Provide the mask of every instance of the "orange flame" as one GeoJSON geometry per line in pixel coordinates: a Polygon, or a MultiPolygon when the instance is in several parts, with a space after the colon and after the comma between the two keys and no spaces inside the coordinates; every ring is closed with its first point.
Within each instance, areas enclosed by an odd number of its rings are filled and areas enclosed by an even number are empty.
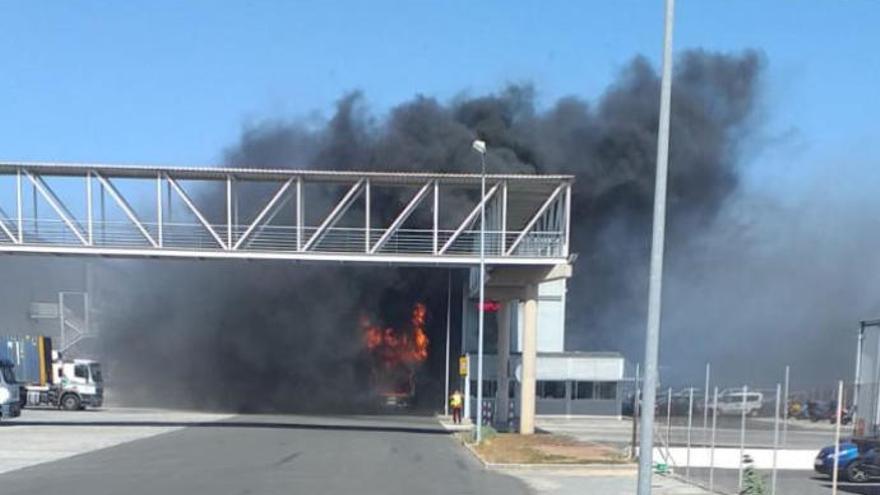
{"type": "Polygon", "coordinates": [[[426,306],[418,302],[413,309],[411,320],[412,327],[411,332],[400,332],[391,327],[383,329],[371,323],[367,317],[361,317],[361,325],[363,332],[364,347],[384,363],[387,368],[403,364],[410,366],[426,361],[428,354],[429,340],[424,328],[427,313],[426,306]]]}

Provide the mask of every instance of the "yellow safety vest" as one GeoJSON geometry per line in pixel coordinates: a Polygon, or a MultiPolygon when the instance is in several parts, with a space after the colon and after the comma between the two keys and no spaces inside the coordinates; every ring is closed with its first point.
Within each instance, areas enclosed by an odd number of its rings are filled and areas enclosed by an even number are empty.
{"type": "Polygon", "coordinates": [[[450,403],[452,407],[460,407],[462,404],[462,396],[459,394],[453,394],[450,399],[450,403]]]}

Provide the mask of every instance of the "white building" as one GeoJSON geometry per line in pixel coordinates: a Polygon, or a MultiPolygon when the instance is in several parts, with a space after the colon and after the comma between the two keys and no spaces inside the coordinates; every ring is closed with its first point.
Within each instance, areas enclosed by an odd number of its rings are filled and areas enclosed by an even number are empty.
{"type": "MultiPolygon", "coordinates": [[[[620,354],[596,352],[565,352],[565,337],[566,280],[562,279],[543,283],[538,286],[538,309],[536,383],[536,415],[541,416],[559,415],[568,416],[606,416],[621,417],[622,393],[621,384],[624,378],[625,360],[620,354]]],[[[510,301],[506,307],[487,308],[485,324],[483,378],[484,407],[489,409],[500,424],[505,423],[501,411],[494,413],[496,408],[507,408],[509,418],[517,412],[520,398],[523,304],[518,301],[510,301]],[[500,327],[508,317],[511,331],[509,343],[510,357],[506,371],[508,382],[508,401],[498,396],[499,371],[498,358],[500,327]]],[[[462,295],[463,317],[462,348],[469,360],[468,376],[463,379],[467,410],[473,420],[476,416],[476,397],[478,314],[478,294],[472,277],[471,289],[462,295]]]]}

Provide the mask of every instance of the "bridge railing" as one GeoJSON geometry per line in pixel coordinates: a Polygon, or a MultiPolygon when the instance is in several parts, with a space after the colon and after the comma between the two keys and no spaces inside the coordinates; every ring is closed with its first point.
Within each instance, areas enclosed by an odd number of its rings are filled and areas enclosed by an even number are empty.
{"type": "MultiPolygon", "coordinates": [[[[220,249],[216,240],[201,224],[173,222],[162,224],[162,246],[154,249],[181,249],[199,251],[214,251],[220,249]]],[[[151,245],[141,232],[130,223],[119,221],[98,221],[93,224],[91,247],[151,249],[151,245]]],[[[43,246],[74,246],[82,243],[63,221],[50,219],[23,219],[23,232],[28,244],[43,246]]],[[[297,226],[278,226],[268,225],[251,238],[237,250],[259,252],[305,252],[297,242],[297,226]]],[[[377,254],[406,254],[435,255],[434,231],[430,229],[397,229],[377,254]]],[[[365,238],[367,229],[354,227],[335,227],[327,230],[313,250],[325,253],[370,253],[365,238]]],[[[518,249],[509,255],[513,257],[561,257],[564,232],[558,231],[529,232],[518,249]]],[[[444,256],[479,256],[480,229],[469,229],[461,232],[453,244],[444,252],[444,256]]],[[[485,233],[485,256],[500,257],[506,255],[501,245],[510,246],[523,231],[504,232],[488,229],[485,233]]],[[[437,231],[437,247],[442,246],[456,232],[450,228],[437,231]]],[[[389,229],[369,229],[370,246],[374,245],[389,229]]],[[[154,222],[141,222],[144,227],[158,239],[159,224],[154,222]]],[[[249,225],[233,225],[234,237],[242,236],[249,225]]],[[[302,229],[303,236],[307,238],[315,234],[317,227],[309,226],[302,229]]],[[[0,244],[16,244],[9,237],[0,236],[0,244]]],[[[225,229],[227,225],[211,225],[217,231],[225,229]]]]}

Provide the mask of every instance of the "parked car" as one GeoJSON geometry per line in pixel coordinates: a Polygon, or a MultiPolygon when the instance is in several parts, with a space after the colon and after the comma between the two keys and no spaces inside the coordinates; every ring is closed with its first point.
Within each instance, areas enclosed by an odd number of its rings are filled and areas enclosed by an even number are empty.
{"type": "Polygon", "coordinates": [[[763,394],[759,392],[749,391],[744,394],[741,389],[726,389],[718,397],[718,415],[741,415],[745,409],[745,415],[756,415],[761,409],[763,402],[763,394]]]}
{"type": "Polygon", "coordinates": [[[855,459],[848,463],[845,473],[848,480],[855,483],[860,483],[880,479],[880,456],[877,449],[871,449],[866,452],[855,459]]]}
{"type": "MultiPolygon", "coordinates": [[[[842,440],[839,447],[838,472],[841,478],[856,483],[866,482],[880,479],[880,438],[870,437],[854,437],[850,439],[842,440]]],[[[833,475],[834,453],[834,445],[821,449],[815,460],[814,469],[817,473],[829,476],[833,475]]]]}
{"type": "Polygon", "coordinates": [[[880,439],[874,438],[866,439],[862,438],[858,438],[852,440],[858,447],[858,454],[857,458],[848,463],[845,471],[846,477],[849,481],[856,483],[866,482],[880,479],[880,439]]]}
{"type": "MultiPolygon", "coordinates": [[[[857,444],[850,440],[842,440],[839,446],[838,471],[841,476],[846,476],[849,465],[859,457],[859,449],[857,444]]],[[[820,474],[828,476],[832,476],[834,463],[834,445],[822,448],[817,455],[814,462],[814,471],[820,474]]]]}

